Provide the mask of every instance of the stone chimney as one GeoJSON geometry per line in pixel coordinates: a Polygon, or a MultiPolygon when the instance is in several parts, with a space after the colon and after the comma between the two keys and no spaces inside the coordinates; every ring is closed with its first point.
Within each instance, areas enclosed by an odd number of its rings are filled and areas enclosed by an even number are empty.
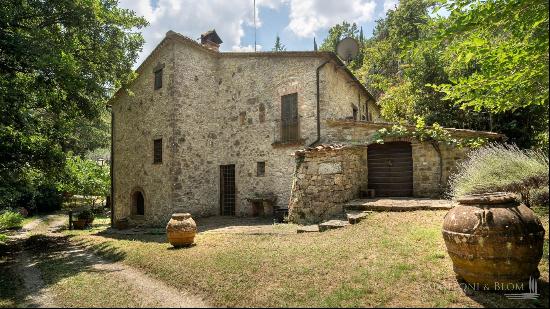
{"type": "Polygon", "coordinates": [[[215,51],[219,51],[219,47],[222,42],[223,44],[223,42],[217,34],[215,30],[214,29],[201,34],[201,44],[207,48],[215,51]]]}

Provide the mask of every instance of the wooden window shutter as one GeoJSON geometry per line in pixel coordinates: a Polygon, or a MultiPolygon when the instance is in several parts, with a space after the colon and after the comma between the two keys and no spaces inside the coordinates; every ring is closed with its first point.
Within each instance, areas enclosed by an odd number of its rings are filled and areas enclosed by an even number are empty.
{"type": "Polygon", "coordinates": [[[299,140],[299,120],[297,98],[297,93],[282,96],[281,101],[281,142],[291,142],[299,140]]]}

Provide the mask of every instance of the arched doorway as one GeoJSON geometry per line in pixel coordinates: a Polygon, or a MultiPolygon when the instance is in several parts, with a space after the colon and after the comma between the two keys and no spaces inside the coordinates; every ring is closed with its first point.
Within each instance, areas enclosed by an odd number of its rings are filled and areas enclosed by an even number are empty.
{"type": "Polygon", "coordinates": [[[412,149],[410,142],[388,142],[384,144],[373,144],[368,146],[367,161],[368,159],[368,189],[375,189],[375,196],[388,197],[405,197],[413,195],[413,172],[412,149]]]}
{"type": "Polygon", "coordinates": [[[144,197],[142,192],[140,191],[135,191],[132,195],[132,215],[144,215],[144,197]]]}

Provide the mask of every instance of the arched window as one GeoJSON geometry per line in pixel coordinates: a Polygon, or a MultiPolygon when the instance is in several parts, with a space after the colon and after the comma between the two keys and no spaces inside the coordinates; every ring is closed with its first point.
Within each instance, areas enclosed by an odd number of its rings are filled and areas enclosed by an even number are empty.
{"type": "Polygon", "coordinates": [[[132,194],[132,215],[144,215],[144,199],[143,195],[141,191],[137,191],[132,194]]]}

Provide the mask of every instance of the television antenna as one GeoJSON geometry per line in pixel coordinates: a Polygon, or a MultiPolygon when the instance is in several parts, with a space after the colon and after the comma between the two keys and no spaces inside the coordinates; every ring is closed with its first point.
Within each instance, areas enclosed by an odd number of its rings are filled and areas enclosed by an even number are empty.
{"type": "Polygon", "coordinates": [[[348,64],[353,59],[358,56],[359,50],[359,44],[355,39],[350,37],[346,37],[338,42],[336,48],[337,55],[348,64]]]}

